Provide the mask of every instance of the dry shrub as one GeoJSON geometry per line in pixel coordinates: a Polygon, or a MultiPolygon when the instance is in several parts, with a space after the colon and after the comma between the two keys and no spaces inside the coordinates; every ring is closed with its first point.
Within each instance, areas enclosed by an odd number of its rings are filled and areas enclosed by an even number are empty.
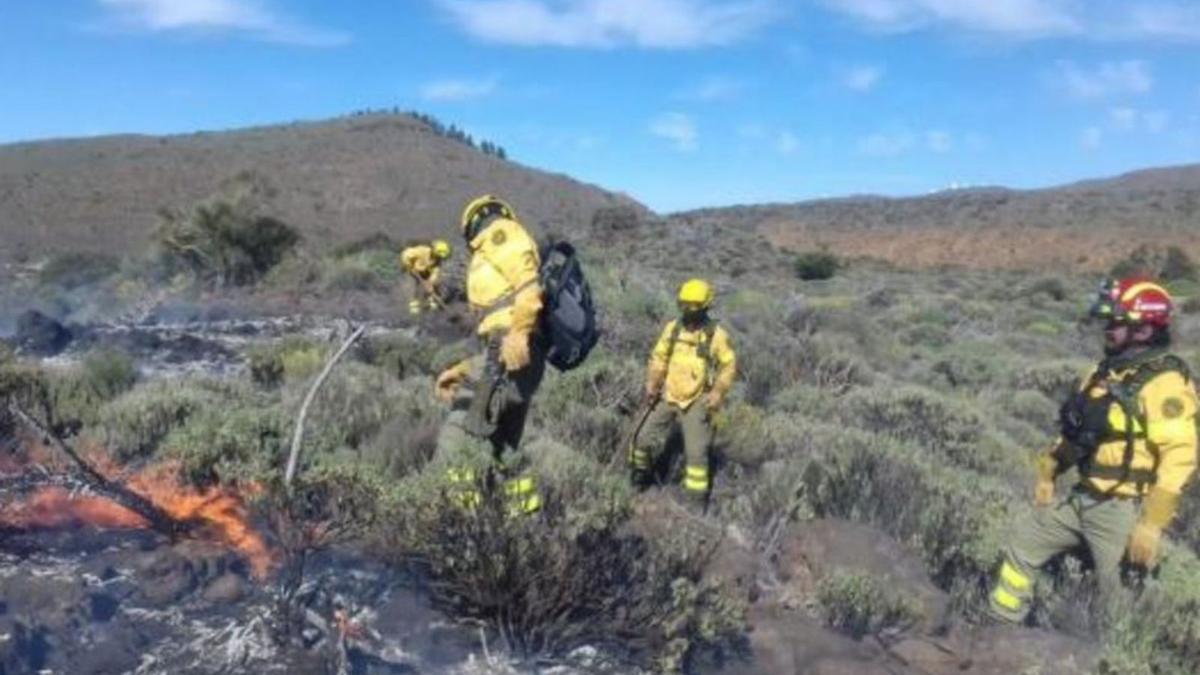
{"type": "Polygon", "coordinates": [[[733,654],[741,645],[745,628],[744,605],[727,588],[704,581],[704,572],[714,548],[692,538],[677,537],[669,541],[651,541],[628,529],[629,503],[592,476],[590,488],[574,480],[542,488],[543,508],[536,516],[513,515],[500,490],[488,490],[483,478],[476,486],[484,495],[481,505],[467,510],[433,471],[406,483],[392,498],[378,544],[389,558],[408,564],[424,579],[436,604],[454,616],[482,621],[499,635],[508,648],[523,655],[562,655],[583,644],[607,648],[639,665],[673,673],[704,657],[733,654]]]}

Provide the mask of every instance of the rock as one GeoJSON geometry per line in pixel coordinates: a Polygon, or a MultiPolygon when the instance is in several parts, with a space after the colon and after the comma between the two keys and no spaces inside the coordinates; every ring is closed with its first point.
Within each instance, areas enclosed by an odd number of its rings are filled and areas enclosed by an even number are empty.
{"type": "Polygon", "coordinates": [[[203,598],[207,601],[216,604],[225,604],[238,602],[248,594],[249,590],[247,583],[242,577],[232,573],[226,573],[216,579],[208,585],[203,594],[203,598]]]}
{"type": "Polygon", "coordinates": [[[27,310],[17,317],[16,330],[13,342],[21,352],[43,356],[52,356],[60,353],[69,345],[73,338],[72,333],[60,322],[35,310],[27,310]]]}
{"type": "Polygon", "coordinates": [[[888,580],[889,586],[920,602],[926,629],[945,613],[949,597],[929,581],[923,563],[917,554],[884,533],[868,525],[835,519],[820,519],[795,524],[782,540],[776,560],[777,573],[784,584],[780,601],[794,607],[804,598],[811,597],[816,583],[835,571],[864,573],[888,580]]]}
{"type": "Polygon", "coordinates": [[[829,630],[803,613],[789,611],[779,607],[760,604],[751,609],[749,618],[753,628],[749,636],[751,657],[748,662],[730,664],[719,671],[719,675],[882,675],[889,674],[894,675],[914,673],[873,645],[858,642],[829,630]]]}

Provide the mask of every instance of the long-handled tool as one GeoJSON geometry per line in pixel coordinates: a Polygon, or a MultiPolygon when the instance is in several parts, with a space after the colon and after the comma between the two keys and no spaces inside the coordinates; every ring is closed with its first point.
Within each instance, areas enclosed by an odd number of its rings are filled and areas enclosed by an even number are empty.
{"type": "Polygon", "coordinates": [[[635,422],[630,431],[620,444],[615,452],[611,455],[608,464],[608,468],[614,466],[618,458],[623,452],[628,456],[632,451],[636,442],[637,438],[655,407],[658,401],[658,396],[653,397],[647,397],[643,402],[635,417],[635,422]]]}
{"type": "Polygon", "coordinates": [[[445,302],[432,284],[428,280],[423,278],[414,271],[409,270],[409,274],[416,282],[434,301],[438,305],[439,309],[445,310],[447,306],[445,302]]]}

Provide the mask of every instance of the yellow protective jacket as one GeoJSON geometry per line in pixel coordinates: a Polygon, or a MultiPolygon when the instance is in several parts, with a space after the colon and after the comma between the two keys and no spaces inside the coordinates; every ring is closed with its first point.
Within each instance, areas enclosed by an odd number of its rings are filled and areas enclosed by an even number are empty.
{"type": "MultiPolygon", "coordinates": [[[[1195,388],[1179,371],[1165,370],[1152,376],[1136,394],[1136,404],[1140,414],[1129,420],[1121,406],[1114,402],[1108,407],[1107,420],[1112,434],[1100,443],[1091,461],[1097,475],[1082,475],[1081,480],[1095,491],[1126,497],[1143,496],[1152,491],[1161,492],[1166,498],[1177,498],[1195,471],[1197,463],[1197,431],[1195,418],[1198,406],[1195,388]],[[1126,453],[1125,431],[1130,424],[1133,431],[1133,453],[1130,471],[1153,472],[1153,484],[1131,480],[1122,483],[1119,477],[1105,477],[1121,471],[1126,453]]],[[[1106,395],[1108,383],[1122,383],[1135,374],[1136,367],[1116,371],[1094,382],[1095,371],[1084,380],[1080,387],[1090,399],[1099,399],[1106,395]]],[[[1058,473],[1070,467],[1062,464],[1063,444],[1061,440],[1040,463],[1058,473]]]]}
{"type": "Polygon", "coordinates": [[[724,397],[732,386],[736,376],[736,355],[727,332],[719,325],[712,328],[704,327],[697,330],[688,330],[682,327],[676,332],[677,319],[666,324],[651,354],[648,365],[648,383],[656,387],[664,384],[663,394],[668,403],[685,410],[706,392],[713,391],[724,397]],[[707,360],[703,355],[707,350],[707,360]]]}
{"type": "Polygon", "coordinates": [[[400,257],[401,263],[405,270],[433,283],[437,282],[440,275],[440,261],[434,256],[432,247],[428,245],[414,245],[403,250],[400,257]]]}
{"type": "Polygon", "coordinates": [[[510,331],[532,333],[537,323],[543,304],[542,291],[539,278],[540,256],[537,244],[521,224],[512,219],[496,218],[468,244],[471,255],[467,273],[467,295],[470,306],[481,317],[477,330],[478,335],[485,337],[510,331]]]}

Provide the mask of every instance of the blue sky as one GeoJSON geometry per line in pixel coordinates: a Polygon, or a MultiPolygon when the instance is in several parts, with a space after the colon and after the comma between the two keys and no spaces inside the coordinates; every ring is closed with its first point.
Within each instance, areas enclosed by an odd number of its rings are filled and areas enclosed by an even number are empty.
{"type": "Polygon", "coordinates": [[[1200,161],[1200,3],[1195,0],[430,0],[61,0],[50,2],[0,0],[0,142],[124,132],[171,133],[327,117],[373,106],[423,110],[504,146],[515,160],[629,193],[659,211],[738,203],[785,201],[855,193],[920,194],[956,185],[1043,186],[1152,166],[1200,161]]]}

